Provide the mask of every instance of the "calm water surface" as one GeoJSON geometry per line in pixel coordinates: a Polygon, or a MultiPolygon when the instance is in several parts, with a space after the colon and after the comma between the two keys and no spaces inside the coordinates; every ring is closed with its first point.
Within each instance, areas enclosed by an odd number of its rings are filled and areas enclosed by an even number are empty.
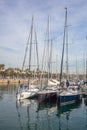
{"type": "Polygon", "coordinates": [[[87,100],[83,98],[81,102],[79,104],[75,104],[66,106],[59,107],[55,104],[57,103],[47,103],[49,104],[44,103],[40,103],[36,100],[25,100],[21,102],[16,102],[16,95],[17,87],[19,86],[15,85],[6,86],[2,85],[4,86],[0,86],[0,130],[87,130],[87,100]]]}

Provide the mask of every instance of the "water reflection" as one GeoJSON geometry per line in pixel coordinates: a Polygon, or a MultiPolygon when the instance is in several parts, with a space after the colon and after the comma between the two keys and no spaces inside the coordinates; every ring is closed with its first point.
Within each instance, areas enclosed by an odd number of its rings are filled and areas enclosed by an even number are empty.
{"type": "Polygon", "coordinates": [[[0,94],[0,102],[3,98],[3,97],[1,93],[0,94]]]}
{"type": "Polygon", "coordinates": [[[86,107],[87,105],[87,98],[84,98],[84,103],[86,107]]]}
{"type": "Polygon", "coordinates": [[[38,129],[42,130],[46,130],[44,129],[49,130],[56,130],[57,129],[56,124],[56,119],[54,119],[54,118],[56,114],[57,109],[57,105],[56,102],[49,102],[51,101],[47,102],[41,102],[37,101],[37,115],[38,119],[37,117],[38,121],[39,124],[38,129]]]}
{"type": "Polygon", "coordinates": [[[57,110],[57,115],[60,116],[62,114],[66,114],[64,113],[70,112],[75,109],[79,108],[81,104],[81,102],[77,102],[79,103],[75,103],[62,106],[59,106],[57,110]]]}
{"type": "Polygon", "coordinates": [[[29,113],[29,108],[31,104],[29,99],[28,101],[26,98],[26,100],[18,101],[16,103],[16,108],[18,116],[18,121],[20,129],[21,130],[25,130],[29,129],[29,120],[30,122],[29,113]]]}
{"type": "Polygon", "coordinates": [[[82,102],[69,105],[65,106],[57,106],[56,102],[47,102],[49,103],[44,102],[40,102],[37,100],[28,100],[28,99],[16,102],[16,94],[17,86],[11,85],[13,86],[4,86],[0,87],[0,123],[0,129],[3,130],[16,130],[14,129],[21,130],[75,130],[77,129],[82,130],[82,129],[86,130],[87,128],[87,99],[83,99],[82,102]],[[77,125],[78,124],[80,125],[77,125]]]}
{"type": "Polygon", "coordinates": [[[25,100],[18,101],[20,100],[16,101],[16,103],[17,107],[26,106],[30,106],[31,103],[29,99],[25,99],[25,100]]]}
{"type": "Polygon", "coordinates": [[[51,112],[52,111],[53,112],[57,109],[57,105],[56,102],[41,102],[37,101],[37,112],[41,111],[42,110],[47,110],[51,112]]]}
{"type": "Polygon", "coordinates": [[[0,88],[0,94],[3,94],[1,95],[6,94],[12,95],[13,93],[17,93],[16,92],[18,85],[14,84],[11,85],[9,84],[5,85],[1,85],[0,88]]]}
{"type": "Polygon", "coordinates": [[[24,100],[22,101],[16,102],[16,107],[18,115],[18,119],[20,127],[21,130],[43,130],[47,129],[45,130],[49,130],[53,129],[50,127],[53,127],[51,123],[50,125],[50,118],[51,114],[52,114],[57,110],[56,103],[39,103],[38,100],[30,100],[26,99],[28,100],[24,100]]]}
{"type": "Polygon", "coordinates": [[[61,124],[61,120],[63,120],[64,119],[66,123],[66,125],[65,125],[65,130],[70,130],[70,128],[69,128],[69,119],[72,116],[70,115],[72,111],[78,109],[80,106],[81,105],[81,101],[77,103],[69,104],[64,106],[58,106],[58,108],[57,108],[57,114],[56,114],[59,120],[59,130],[61,130],[62,129],[62,127],[64,127],[64,126],[61,125],[63,124],[63,121],[62,124],[61,124]],[[61,119],[62,118],[62,119],[61,119]]]}
{"type": "Polygon", "coordinates": [[[17,102],[17,108],[19,121],[20,127],[20,129],[31,130],[45,130],[43,129],[50,130],[54,130],[52,129],[58,130],[58,129],[60,130],[64,128],[67,130],[69,130],[69,120],[71,115],[70,115],[72,111],[79,108],[81,104],[81,102],[67,105],[65,106],[57,106],[56,102],[51,102],[53,103],[49,102],[48,103],[44,102],[40,102],[37,100],[30,100],[26,99],[28,100],[24,100],[20,102],[17,102]],[[24,123],[25,121],[25,126],[23,125],[24,123]],[[22,116],[22,120],[21,118],[22,116]]]}

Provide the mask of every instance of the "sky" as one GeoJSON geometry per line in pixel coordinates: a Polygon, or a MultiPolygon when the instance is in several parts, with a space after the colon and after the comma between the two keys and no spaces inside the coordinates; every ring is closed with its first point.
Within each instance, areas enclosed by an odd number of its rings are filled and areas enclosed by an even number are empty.
{"type": "Polygon", "coordinates": [[[38,48],[39,58],[40,64],[41,64],[46,34],[47,22],[48,16],[50,16],[50,34],[53,41],[53,47],[52,60],[56,62],[56,56],[58,56],[58,61],[60,61],[61,57],[63,38],[64,25],[65,17],[65,7],[67,7],[68,13],[68,31],[69,51],[69,62],[76,61],[76,57],[80,63],[81,64],[80,67],[83,66],[83,59],[84,59],[87,52],[87,38],[86,40],[87,32],[87,0],[0,0],[0,64],[5,64],[7,68],[8,67],[15,67],[22,68],[26,45],[31,26],[32,15],[33,17],[34,15],[34,26],[37,33],[38,48]]]}

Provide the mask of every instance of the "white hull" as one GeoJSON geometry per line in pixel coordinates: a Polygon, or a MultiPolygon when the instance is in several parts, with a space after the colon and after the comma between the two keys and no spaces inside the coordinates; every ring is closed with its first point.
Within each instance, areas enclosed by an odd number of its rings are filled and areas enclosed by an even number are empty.
{"type": "Polygon", "coordinates": [[[48,85],[55,86],[59,85],[61,83],[55,79],[51,79],[49,80],[48,81],[48,85]]]}
{"type": "Polygon", "coordinates": [[[17,100],[21,100],[29,98],[31,98],[37,94],[39,90],[37,89],[34,89],[30,90],[23,90],[17,93],[16,98],[17,96],[17,100]]]}

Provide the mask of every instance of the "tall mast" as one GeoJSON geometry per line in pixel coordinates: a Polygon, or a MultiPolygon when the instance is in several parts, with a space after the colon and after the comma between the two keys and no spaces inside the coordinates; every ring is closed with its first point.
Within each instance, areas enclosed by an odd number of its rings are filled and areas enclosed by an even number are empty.
{"type": "MultiPolygon", "coordinates": [[[[33,29],[33,19],[34,19],[32,15],[32,19],[31,30],[30,42],[29,51],[29,72],[31,69],[31,55],[32,45],[32,41],[33,29]]],[[[30,87],[29,82],[30,82],[30,78],[28,78],[28,89],[30,87]]]]}
{"type": "Polygon", "coordinates": [[[69,69],[68,64],[68,30],[67,17],[67,8],[65,8],[66,12],[66,17],[65,15],[66,19],[65,17],[66,21],[65,22],[66,34],[66,68],[67,80],[69,80],[69,71],[68,67],[69,69]]]}
{"type": "Polygon", "coordinates": [[[31,33],[30,42],[29,55],[29,71],[31,68],[31,56],[32,44],[32,40],[33,28],[33,23],[34,17],[32,15],[32,20],[31,29],[31,33]]]}
{"type": "Polygon", "coordinates": [[[27,45],[25,51],[24,60],[23,61],[22,70],[23,72],[24,67],[27,54],[29,44],[30,36],[31,34],[29,32],[28,40],[27,41],[27,45]]]}
{"type": "Polygon", "coordinates": [[[50,61],[49,59],[50,63],[50,67],[51,77],[52,80],[52,43],[53,45],[52,40],[51,38],[51,42],[50,51],[50,61]]]}
{"type": "Polygon", "coordinates": [[[39,60],[38,53],[38,49],[37,36],[36,31],[35,29],[35,33],[36,45],[36,53],[37,57],[36,55],[37,59],[37,71],[39,71],[39,60]]]}
{"type": "Polygon", "coordinates": [[[66,27],[66,12],[65,14],[65,20],[64,29],[63,42],[63,44],[62,55],[61,62],[60,75],[60,85],[61,83],[62,77],[63,65],[64,56],[64,52],[65,48],[64,50],[65,46],[65,39],[66,27]]]}
{"type": "Polygon", "coordinates": [[[50,45],[49,40],[50,42],[49,35],[49,15],[48,17],[48,22],[47,29],[48,41],[47,39],[48,43],[47,45],[48,47],[47,46],[48,51],[48,78],[49,80],[50,68],[50,45]]]}

